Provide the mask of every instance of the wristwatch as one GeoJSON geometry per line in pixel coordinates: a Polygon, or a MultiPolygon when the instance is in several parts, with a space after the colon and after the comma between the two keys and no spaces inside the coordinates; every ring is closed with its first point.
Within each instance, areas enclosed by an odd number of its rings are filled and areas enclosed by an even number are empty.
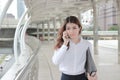
{"type": "Polygon", "coordinates": [[[96,74],[96,72],[92,72],[90,76],[94,77],[96,74]]]}

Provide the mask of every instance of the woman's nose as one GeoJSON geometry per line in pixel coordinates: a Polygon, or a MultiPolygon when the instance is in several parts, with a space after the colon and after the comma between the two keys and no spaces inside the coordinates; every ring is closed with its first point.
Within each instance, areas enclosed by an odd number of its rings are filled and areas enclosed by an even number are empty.
{"type": "Polygon", "coordinates": [[[73,33],[73,30],[71,28],[69,32],[72,33],[73,33]]]}

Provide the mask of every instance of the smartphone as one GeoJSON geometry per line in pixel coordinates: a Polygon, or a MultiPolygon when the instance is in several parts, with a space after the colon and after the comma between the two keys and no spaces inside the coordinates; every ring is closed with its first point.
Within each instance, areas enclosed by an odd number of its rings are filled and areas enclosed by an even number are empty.
{"type": "Polygon", "coordinates": [[[69,40],[70,38],[70,36],[68,35],[69,40]]]}
{"type": "Polygon", "coordinates": [[[67,32],[67,36],[65,36],[66,39],[70,39],[70,37],[67,32]]]}
{"type": "Polygon", "coordinates": [[[67,35],[67,38],[70,39],[70,37],[71,36],[67,35]]]}
{"type": "Polygon", "coordinates": [[[67,32],[67,36],[70,40],[70,37],[67,32]]]}

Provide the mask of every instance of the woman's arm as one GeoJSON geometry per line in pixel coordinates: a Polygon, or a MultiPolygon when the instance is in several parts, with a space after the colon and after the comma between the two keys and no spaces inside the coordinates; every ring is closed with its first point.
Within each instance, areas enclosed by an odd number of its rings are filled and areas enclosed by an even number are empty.
{"type": "Polygon", "coordinates": [[[68,47],[66,45],[62,45],[60,49],[57,50],[56,49],[52,58],[53,63],[56,65],[60,64],[60,63],[63,59],[66,51],[68,47]]]}

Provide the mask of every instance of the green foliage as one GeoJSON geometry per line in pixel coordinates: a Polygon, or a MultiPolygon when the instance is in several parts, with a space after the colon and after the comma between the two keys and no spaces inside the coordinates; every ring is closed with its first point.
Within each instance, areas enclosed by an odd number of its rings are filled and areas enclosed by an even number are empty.
{"type": "Polygon", "coordinates": [[[93,27],[90,27],[86,30],[90,31],[93,31],[93,27]]]}
{"type": "Polygon", "coordinates": [[[112,26],[107,30],[112,31],[117,31],[118,29],[118,25],[114,25],[112,26]]]}
{"type": "Polygon", "coordinates": [[[0,60],[0,64],[3,62],[6,56],[7,55],[2,55],[4,56],[1,56],[0,60]]]}
{"type": "MultiPolygon", "coordinates": [[[[93,27],[90,27],[86,30],[89,31],[93,31],[93,27]]],[[[98,26],[98,31],[102,31],[101,30],[98,26]]]]}

